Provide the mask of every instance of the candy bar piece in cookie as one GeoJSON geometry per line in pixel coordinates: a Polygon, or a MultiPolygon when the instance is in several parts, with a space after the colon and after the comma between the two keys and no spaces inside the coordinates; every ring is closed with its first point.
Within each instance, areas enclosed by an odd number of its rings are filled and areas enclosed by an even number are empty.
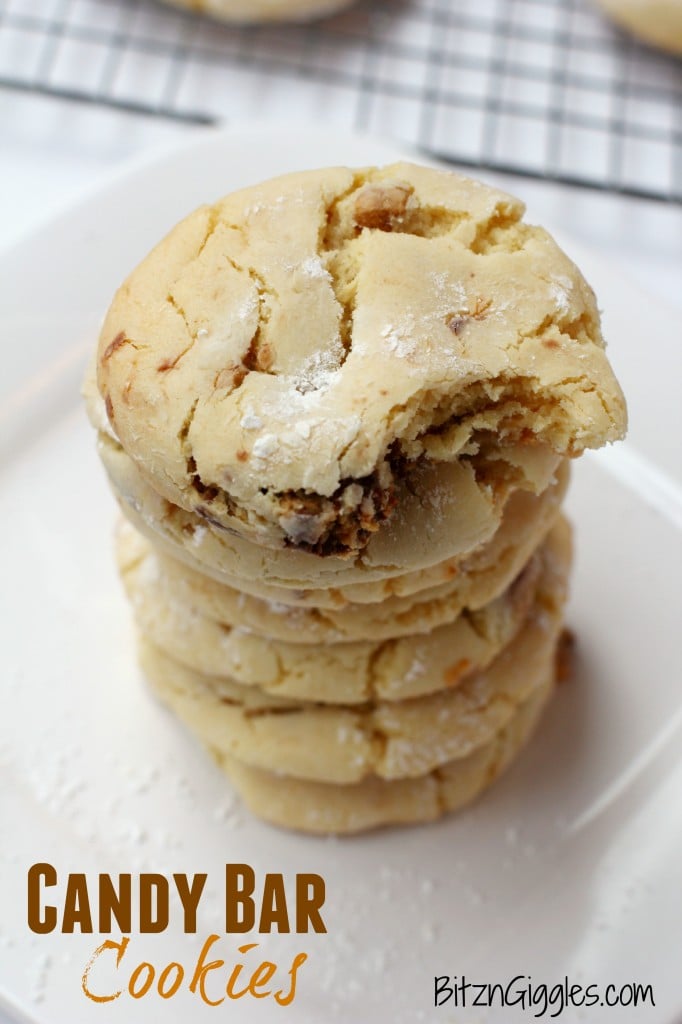
{"type": "MultiPolygon", "coordinates": [[[[507,195],[458,175],[405,163],[377,169],[334,168],[290,175],[233,194],[188,216],[138,267],[119,290],[105,320],[98,348],[97,381],[112,428],[124,449],[159,494],[212,525],[272,548],[288,547],[325,556],[355,556],[383,534],[420,481],[445,475],[439,467],[457,462],[491,504],[517,486],[540,491],[552,472],[545,455],[572,456],[621,437],[626,426],[623,397],[607,361],[593,293],[578,271],[545,231],[522,221],[523,205],[507,195]]],[[[458,501],[454,479],[442,500],[458,501]]]]}

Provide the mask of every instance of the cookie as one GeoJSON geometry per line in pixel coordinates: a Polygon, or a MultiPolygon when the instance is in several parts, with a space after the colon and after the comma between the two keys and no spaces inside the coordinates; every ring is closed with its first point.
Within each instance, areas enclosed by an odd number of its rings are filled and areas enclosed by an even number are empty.
{"type": "Polygon", "coordinates": [[[332,14],[351,4],[352,0],[164,0],[164,2],[176,7],[202,13],[229,23],[248,24],[271,22],[300,22],[321,18],[332,14]]]}
{"type": "MultiPolygon", "coordinates": [[[[142,534],[158,544],[161,539],[176,557],[187,560],[206,574],[226,582],[237,581],[240,588],[248,589],[250,583],[295,589],[325,589],[359,583],[368,583],[421,570],[473,551],[493,536],[504,514],[504,496],[480,489],[469,466],[460,462],[423,467],[392,520],[355,559],[338,556],[322,557],[296,548],[268,549],[224,530],[175,505],[154,490],[122,447],[108,436],[101,433],[98,450],[124,514],[142,534]]],[[[555,457],[549,457],[542,475],[554,476],[555,457]]]]}
{"type": "MultiPolygon", "coordinates": [[[[490,504],[513,487],[535,488],[535,446],[572,457],[624,434],[625,404],[605,355],[594,296],[579,273],[546,232],[522,222],[523,205],[508,195],[455,174],[405,163],[379,169],[333,168],[289,175],[231,195],[190,215],[162,241],[121,286],[105,319],[98,348],[98,387],[117,438],[151,488],[172,504],[228,535],[285,553],[388,564],[418,510],[425,527],[436,519],[446,532],[455,516],[432,506],[465,490],[472,500],[490,504]]],[[[431,565],[448,557],[421,528],[411,537],[415,546],[434,551],[431,565]]],[[[480,518],[463,506],[463,517],[477,527],[480,518]]]]}
{"type": "Polygon", "coordinates": [[[447,763],[422,776],[390,781],[374,777],[349,785],[317,782],[289,777],[255,768],[216,750],[212,753],[251,812],[274,825],[314,834],[349,834],[389,825],[406,825],[428,822],[460,809],[473,800],[502,774],[533,733],[553,689],[552,681],[548,681],[516,710],[506,724],[489,740],[467,756],[447,763]]]}
{"type": "MultiPolygon", "coordinates": [[[[316,592],[323,605],[334,591],[334,605],[341,590],[354,600],[358,584],[370,600],[378,600],[387,592],[386,581],[400,576],[395,589],[404,594],[452,576],[449,563],[473,552],[493,537],[503,517],[506,502],[479,490],[468,468],[460,463],[445,464],[432,472],[441,476],[440,482],[425,476],[419,491],[410,493],[387,529],[375,537],[356,560],[331,556],[324,558],[292,548],[272,551],[210,525],[159,495],[140,474],[138,468],[115,439],[103,432],[99,434],[98,451],[121,510],[139,532],[173,556],[218,581],[255,594],[272,592],[272,588],[316,592]],[[457,501],[445,501],[441,487],[443,474],[457,493],[457,501]]],[[[539,485],[541,476],[544,490],[558,477],[556,458],[545,449],[535,466],[539,485]]]]}
{"type": "Polygon", "coordinates": [[[256,588],[270,596],[264,600],[214,580],[165,555],[123,520],[118,532],[119,564],[130,565],[144,558],[152,561],[156,584],[171,601],[185,609],[187,615],[199,615],[273,639],[299,644],[314,644],[364,640],[382,640],[426,632],[452,621],[466,608],[477,610],[500,596],[514,581],[557,519],[568,478],[568,466],[561,465],[556,484],[538,498],[521,491],[512,496],[505,511],[503,522],[493,538],[470,556],[435,567],[433,573],[423,573],[425,588],[414,593],[417,579],[393,578],[381,584],[353,588],[366,598],[365,591],[376,588],[381,598],[390,583],[408,592],[369,603],[353,603],[344,599],[344,590],[299,592],[263,586],[256,588]]]}
{"type": "Polygon", "coordinates": [[[434,692],[457,684],[468,674],[484,669],[512,640],[534,604],[545,557],[550,558],[563,542],[563,529],[559,527],[543,550],[534,556],[506,592],[477,612],[465,610],[451,622],[425,635],[413,635],[391,640],[313,644],[280,641],[214,620],[173,599],[159,573],[154,553],[126,531],[119,535],[119,568],[135,613],[136,624],[145,637],[179,663],[207,675],[224,676],[240,684],[253,685],[278,696],[334,704],[362,703],[371,700],[401,700],[434,692]]]}
{"type": "Polygon", "coordinates": [[[570,556],[567,548],[545,562],[542,583],[534,606],[523,628],[486,670],[465,677],[447,690],[405,701],[371,701],[359,706],[333,706],[291,700],[219,677],[203,675],[178,663],[142,637],[139,648],[142,668],[154,691],[201,740],[205,745],[258,768],[302,778],[347,784],[374,775],[387,779],[419,776],[448,761],[463,757],[486,742],[505,725],[517,707],[552,677],[570,556]]]}
{"type": "Polygon", "coordinates": [[[659,48],[673,53],[682,54],[682,0],[598,0],[603,10],[623,27],[645,42],[659,48]]]}

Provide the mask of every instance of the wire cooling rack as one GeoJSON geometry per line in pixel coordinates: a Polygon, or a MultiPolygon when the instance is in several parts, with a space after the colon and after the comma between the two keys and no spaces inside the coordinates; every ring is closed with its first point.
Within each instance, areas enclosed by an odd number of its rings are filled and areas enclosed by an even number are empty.
{"type": "Polygon", "coordinates": [[[0,0],[0,86],[197,123],[251,119],[258,116],[324,119],[326,124],[364,129],[419,146],[433,154],[467,166],[483,167],[682,203],[682,62],[641,47],[603,18],[589,0],[359,0],[354,7],[330,19],[307,26],[226,27],[189,12],[164,7],[149,0],[0,0]]]}

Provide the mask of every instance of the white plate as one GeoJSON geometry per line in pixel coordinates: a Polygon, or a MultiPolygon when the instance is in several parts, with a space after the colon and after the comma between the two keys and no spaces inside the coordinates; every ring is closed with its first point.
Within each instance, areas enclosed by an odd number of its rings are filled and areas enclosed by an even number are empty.
{"type": "MultiPolygon", "coordinates": [[[[651,357],[655,338],[678,338],[676,317],[633,292],[589,254],[567,245],[598,290],[613,341],[611,351],[634,412],[630,442],[580,464],[568,504],[578,527],[578,556],[569,618],[580,640],[577,678],[560,691],[529,751],[483,800],[465,813],[431,827],[384,832],[348,841],[308,839],[270,829],[246,815],[211,762],[144,690],[135,669],[129,613],[113,570],[110,537],[114,511],[78,396],[79,379],[103,311],[119,279],[179,216],[207,197],[293,167],[390,160],[400,153],[373,141],[276,131],[209,134],[159,160],[138,165],[0,259],[4,336],[0,496],[4,643],[0,729],[0,994],[13,1010],[36,1022],[217,1020],[314,1022],[511,1021],[531,1018],[515,1010],[433,1011],[433,975],[451,974],[491,984],[530,974],[534,983],[653,984],[656,1006],[642,1011],[565,1011],[561,1021],[643,1020],[651,1024],[676,1024],[682,1013],[680,985],[682,808],[678,631],[682,500],[673,478],[679,458],[677,372],[651,357]],[[178,915],[163,936],[133,937],[124,964],[190,962],[211,930],[221,933],[220,955],[232,964],[244,939],[224,936],[220,895],[224,863],[249,862],[259,873],[317,871],[327,880],[326,936],[263,936],[251,957],[266,953],[284,969],[298,950],[308,951],[294,1005],[286,1012],[265,999],[209,1009],[184,991],[171,1000],[121,998],[104,1008],[85,1000],[79,981],[97,936],[31,934],[26,926],[25,874],[34,861],[50,861],[61,872],[208,871],[196,935],[184,936],[178,915]]],[[[96,983],[111,984],[112,971],[101,970],[96,983]]]]}

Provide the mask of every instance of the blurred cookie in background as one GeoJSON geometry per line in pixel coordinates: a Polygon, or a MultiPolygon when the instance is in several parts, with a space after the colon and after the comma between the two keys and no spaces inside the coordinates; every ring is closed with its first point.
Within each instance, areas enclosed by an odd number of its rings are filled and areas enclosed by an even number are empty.
{"type": "Polygon", "coordinates": [[[598,0],[603,10],[624,28],[628,30],[644,42],[672,53],[682,54],[682,0],[598,0]]]}
{"type": "Polygon", "coordinates": [[[350,5],[354,0],[162,0],[174,6],[205,14],[227,22],[240,23],[281,22],[287,21],[291,22],[312,20],[330,15],[350,5]]]}

